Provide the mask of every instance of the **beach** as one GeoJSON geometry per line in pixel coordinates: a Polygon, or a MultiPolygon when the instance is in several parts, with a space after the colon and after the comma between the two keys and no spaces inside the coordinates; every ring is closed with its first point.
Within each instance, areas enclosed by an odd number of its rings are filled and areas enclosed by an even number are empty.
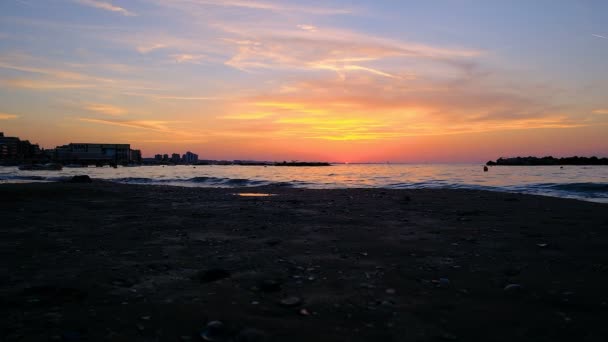
{"type": "Polygon", "coordinates": [[[197,188],[120,184],[97,181],[90,184],[50,183],[0,185],[0,302],[2,341],[201,341],[201,331],[209,341],[602,341],[608,336],[608,205],[561,198],[472,190],[440,189],[303,189],[275,186],[240,188],[197,188]],[[272,194],[268,196],[237,196],[241,193],[272,194]]]}

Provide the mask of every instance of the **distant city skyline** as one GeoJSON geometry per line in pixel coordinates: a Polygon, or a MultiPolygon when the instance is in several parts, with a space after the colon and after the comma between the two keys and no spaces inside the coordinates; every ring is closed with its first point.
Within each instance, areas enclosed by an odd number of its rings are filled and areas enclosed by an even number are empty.
{"type": "Polygon", "coordinates": [[[608,156],[608,2],[596,0],[575,2],[535,1],[398,1],[144,0],[23,0],[0,2],[0,132],[51,148],[72,142],[127,143],[143,151],[144,156],[192,150],[205,159],[248,160],[292,160],[352,162],[483,162],[503,156],[608,156]]]}

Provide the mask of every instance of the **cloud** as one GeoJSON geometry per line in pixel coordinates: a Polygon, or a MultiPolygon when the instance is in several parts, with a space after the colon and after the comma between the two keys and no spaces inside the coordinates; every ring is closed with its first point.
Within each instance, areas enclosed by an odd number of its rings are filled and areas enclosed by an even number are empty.
{"type": "Polygon", "coordinates": [[[545,98],[541,90],[520,85],[519,91],[504,91],[499,84],[492,84],[478,75],[462,74],[461,79],[439,80],[422,78],[410,80],[398,78],[378,78],[361,75],[350,77],[348,81],[329,77],[276,85],[276,89],[266,94],[235,102],[230,110],[234,114],[218,117],[222,119],[232,119],[230,125],[233,130],[248,129],[251,122],[270,130],[270,135],[293,138],[342,141],[349,140],[391,140],[415,136],[434,136],[514,130],[581,127],[593,124],[593,119],[572,115],[566,103],[558,107],[545,98]]]}
{"type": "Polygon", "coordinates": [[[0,112],[0,120],[9,120],[18,118],[19,116],[13,114],[3,113],[0,112]]]}
{"type": "Polygon", "coordinates": [[[167,100],[172,100],[193,101],[215,101],[224,100],[225,98],[218,97],[190,96],[172,96],[156,95],[154,96],[156,99],[167,100]]]}
{"type": "Polygon", "coordinates": [[[8,79],[6,80],[0,80],[0,84],[12,88],[19,88],[35,90],[47,90],[68,89],[91,88],[95,87],[95,84],[91,84],[75,82],[71,83],[51,81],[47,80],[21,79],[8,79]]]}
{"type": "Polygon", "coordinates": [[[597,110],[593,110],[592,113],[597,114],[608,114],[608,109],[595,109],[597,110]]]}
{"type": "Polygon", "coordinates": [[[266,118],[273,115],[272,113],[245,113],[243,114],[236,114],[226,115],[219,117],[220,119],[235,120],[257,120],[261,119],[266,118]]]}
{"type": "Polygon", "coordinates": [[[154,44],[149,45],[145,45],[137,46],[136,49],[137,51],[142,54],[146,54],[155,50],[167,48],[168,46],[165,44],[160,43],[156,43],[154,44]]]}
{"type": "Polygon", "coordinates": [[[122,14],[124,16],[135,16],[137,15],[121,7],[113,5],[109,2],[102,1],[96,0],[74,0],[76,2],[86,6],[92,7],[122,14]]]}
{"type": "Polygon", "coordinates": [[[173,132],[168,127],[169,121],[143,120],[115,120],[107,119],[85,118],[79,118],[80,121],[102,124],[116,126],[131,128],[150,130],[154,131],[163,132],[173,132]]]}
{"type": "Polygon", "coordinates": [[[201,55],[183,54],[173,54],[169,56],[177,63],[183,63],[200,64],[201,60],[207,57],[207,56],[200,54],[201,55]]]}
{"type": "Polygon", "coordinates": [[[202,6],[209,7],[209,6],[218,7],[229,7],[253,10],[259,10],[286,13],[299,13],[319,15],[339,15],[354,14],[353,10],[349,9],[325,7],[306,6],[291,4],[284,2],[275,2],[248,0],[162,0],[156,0],[159,5],[176,7],[176,6],[187,9],[190,9],[202,6]]]}
{"type": "Polygon", "coordinates": [[[6,69],[31,74],[25,77],[4,78],[0,78],[0,84],[6,87],[20,88],[24,89],[37,90],[72,89],[98,88],[106,90],[131,90],[135,89],[146,90],[162,90],[155,85],[149,85],[128,79],[115,79],[88,74],[71,70],[69,69],[79,69],[94,70],[101,73],[102,69],[123,73],[128,72],[133,69],[121,64],[109,64],[105,63],[87,64],[62,63],[35,57],[25,54],[6,54],[0,56],[0,69],[6,69]],[[47,65],[60,64],[56,67],[50,67],[47,65]]]}
{"type": "Polygon", "coordinates": [[[602,35],[596,34],[592,34],[592,36],[604,39],[608,39],[608,37],[602,35]]]}
{"type": "MultiPolygon", "coordinates": [[[[0,68],[9,69],[25,72],[32,73],[42,74],[64,79],[78,80],[82,80],[88,77],[83,74],[67,71],[50,68],[38,67],[34,67],[11,62],[0,56],[0,68]]],[[[14,56],[17,58],[23,58],[23,56],[14,56]]]]}
{"type": "Polygon", "coordinates": [[[111,116],[119,116],[127,113],[126,109],[106,104],[97,104],[93,103],[85,106],[84,109],[95,112],[111,116]]]}
{"type": "Polygon", "coordinates": [[[297,25],[297,27],[303,30],[310,32],[316,32],[318,28],[312,25],[305,25],[301,24],[303,25],[297,25]]]}
{"type": "Polygon", "coordinates": [[[295,70],[327,70],[335,72],[343,79],[349,73],[367,73],[389,78],[414,78],[413,73],[402,70],[404,65],[412,65],[412,60],[460,70],[470,67],[476,57],[482,55],[482,51],[460,48],[448,48],[401,41],[363,34],[348,30],[326,29],[317,33],[316,28],[305,26],[297,30],[285,29],[281,27],[242,27],[238,25],[214,24],[218,29],[232,36],[222,39],[236,50],[224,64],[245,71],[253,71],[262,69],[295,70]]]}

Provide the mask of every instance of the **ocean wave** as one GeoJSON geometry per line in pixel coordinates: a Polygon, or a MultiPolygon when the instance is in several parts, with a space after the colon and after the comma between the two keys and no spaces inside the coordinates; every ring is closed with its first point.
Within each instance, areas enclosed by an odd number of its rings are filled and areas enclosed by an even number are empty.
{"type": "Polygon", "coordinates": [[[0,175],[0,180],[4,180],[11,181],[9,180],[26,181],[45,181],[49,180],[47,177],[30,175],[31,176],[13,175],[0,175]]]}
{"type": "Polygon", "coordinates": [[[608,183],[592,183],[588,182],[586,183],[567,183],[563,184],[553,183],[546,184],[546,187],[552,189],[567,191],[579,192],[586,193],[586,192],[593,193],[608,193],[608,183]]]}
{"type": "MultiPolygon", "coordinates": [[[[354,172],[342,172],[315,174],[289,172],[266,175],[240,173],[226,167],[229,173],[224,173],[221,168],[216,172],[195,173],[191,172],[168,172],[158,169],[156,174],[147,171],[155,169],[139,168],[133,169],[127,174],[118,175],[114,169],[92,169],[90,176],[96,179],[119,183],[195,187],[216,187],[229,188],[266,186],[319,189],[365,188],[412,189],[457,189],[482,190],[550,196],[608,203],[608,183],[604,174],[596,174],[591,177],[581,177],[576,169],[570,174],[549,177],[531,176],[537,173],[538,169],[530,169],[529,174],[521,178],[509,174],[503,179],[469,176],[468,169],[460,172],[450,171],[455,175],[446,177],[446,171],[432,177],[411,177],[409,173],[401,173],[389,175],[371,172],[358,174],[354,172]],[[348,173],[348,178],[335,176],[348,173]],[[119,177],[131,174],[132,177],[119,177]],[[541,182],[534,182],[530,179],[535,179],[541,182]]],[[[72,177],[74,172],[30,174],[10,169],[10,172],[0,172],[0,183],[18,183],[64,181],[72,177]]],[[[417,167],[407,167],[413,169],[417,167]]]]}
{"type": "Polygon", "coordinates": [[[138,184],[165,184],[183,186],[198,186],[203,187],[208,186],[231,187],[247,187],[268,185],[287,186],[293,186],[287,182],[275,183],[270,181],[238,178],[227,178],[207,176],[197,176],[199,177],[187,178],[180,178],[168,179],[166,178],[156,179],[141,177],[133,177],[110,179],[106,180],[119,183],[138,184]]]}

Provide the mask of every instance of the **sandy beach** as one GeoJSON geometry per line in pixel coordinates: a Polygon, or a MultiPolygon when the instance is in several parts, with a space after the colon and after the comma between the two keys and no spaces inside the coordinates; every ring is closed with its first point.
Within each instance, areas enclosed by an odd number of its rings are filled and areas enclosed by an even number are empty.
{"type": "Polygon", "coordinates": [[[379,189],[311,190],[277,187],[237,189],[212,189],[133,185],[98,182],[91,184],[0,184],[0,309],[1,341],[201,341],[201,332],[211,341],[604,341],[608,333],[608,205],[537,196],[465,190],[387,190],[379,189]],[[239,197],[235,193],[271,193],[269,197],[239,197]]]}

